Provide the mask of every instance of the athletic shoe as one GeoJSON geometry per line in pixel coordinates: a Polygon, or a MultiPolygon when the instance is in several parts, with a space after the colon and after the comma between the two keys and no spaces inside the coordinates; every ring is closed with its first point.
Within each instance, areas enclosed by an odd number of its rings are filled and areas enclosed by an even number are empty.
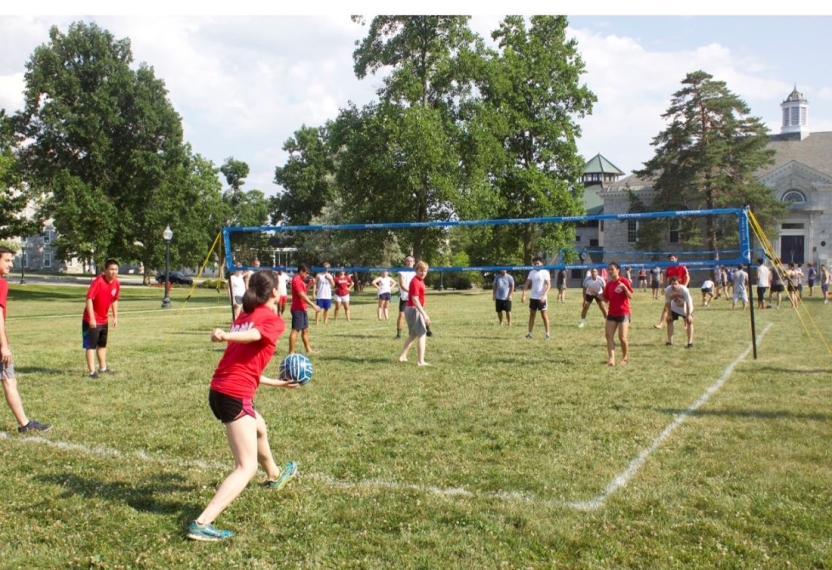
{"type": "Polygon", "coordinates": [[[89,373],[89,378],[92,379],[99,379],[99,375],[98,372],[91,372],[93,373],[89,373]]]}
{"type": "Polygon", "coordinates": [[[666,346],[670,347],[671,345],[672,347],[672,342],[666,342],[666,346]]]}
{"type": "Polygon", "coordinates": [[[532,339],[533,337],[532,338],[532,333],[527,333],[525,336],[526,339],[532,339]]]}
{"type": "Polygon", "coordinates": [[[297,472],[297,466],[295,462],[288,462],[283,467],[280,474],[276,480],[266,481],[264,482],[263,486],[278,491],[285,487],[286,484],[296,476],[297,472]]]}
{"type": "Polygon", "coordinates": [[[584,328],[585,324],[585,321],[583,320],[582,319],[578,326],[578,328],[584,328]]]}
{"type": "Polygon", "coordinates": [[[52,424],[45,424],[38,421],[32,418],[26,425],[18,427],[18,433],[24,433],[32,431],[37,431],[44,432],[48,431],[52,428],[52,424]]]}
{"type": "Polygon", "coordinates": [[[688,349],[692,349],[694,347],[693,343],[688,343],[686,347],[688,349]]]}
{"type": "Polygon", "coordinates": [[[546,341],[547,340],[550,340],[550,333],[547,332],[545,336],[546,341]]]}
{"type": "Polygon", "coordinates": [[[199,541],[220,541],[225,540],[234,536],[234,532],[227,530],[222,530],[218,529],[211,524],[200,525],[195,521],[189,522],[186,538],[199,541]]]}

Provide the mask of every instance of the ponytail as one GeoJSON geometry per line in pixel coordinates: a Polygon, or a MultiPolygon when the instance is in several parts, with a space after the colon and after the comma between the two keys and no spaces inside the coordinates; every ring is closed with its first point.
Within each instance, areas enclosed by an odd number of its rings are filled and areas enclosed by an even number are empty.
{"type": "Polygon", "coordinates": [[[275,272],[271,270],[258,270],[250,277],[248,287],[243,295],[242,302],[243,312],[251,314],[257,307],[266,303],[269,299],[273,289],[277,287],[277,276],[275,272]]]}

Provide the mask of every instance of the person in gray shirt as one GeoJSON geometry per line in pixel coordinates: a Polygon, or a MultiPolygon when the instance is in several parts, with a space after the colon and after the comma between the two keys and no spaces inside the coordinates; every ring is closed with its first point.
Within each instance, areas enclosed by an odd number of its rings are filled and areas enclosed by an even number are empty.
{"type": "Polygon", "coordinates": [[[504,269],[495,275],[492,285],[493,292],[492,297],[495,302],[496,310],[500,326],[503,322],[503,313],[505,313],[507,326],[511,326],[511,316],[512,298],[515,288],[515,283],[513,277],[506,272],[508,271],[504,269]]]}

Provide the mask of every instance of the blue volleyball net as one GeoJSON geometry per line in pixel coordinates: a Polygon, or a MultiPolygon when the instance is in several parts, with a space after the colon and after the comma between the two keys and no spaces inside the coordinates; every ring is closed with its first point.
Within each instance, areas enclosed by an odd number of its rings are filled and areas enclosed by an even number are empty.
{"type": "MultiPolygon", "coordinates": [[[[672,252],[692,271],[708,271],[719,265],[731,266],[751,264],[753,252],[750,242],[747,209],[725,208],[720,209],[509,219],[291,226],[224,227],[222,233],[227,267],[231,270],[245,270],[263,267],[293,271],[299,263],[306,263],[314,273],[324,268],[313,261],[328,259],[333,268],[341,268],[350,273],[377,273],[383,270],[394,272],[406,269],[399,264],[356,263],[346,251],[353,251],[352,257],[389,258],[401,263],[409,248],[398,245],[398,254],[383,251],[384,244],[403,243],[402,234],[415,228],[435,228],[439,233],[515,225],[538,226],[549,224],[561,224],[578,229],[598,225],[605,237],[603,247],[574,243],[569,247],[540,253],[545,260],[543,267],[552,270],[586,270],[594,267],[601,268],[614,261],[623,267],[666,267],[675,264],[667,259],[672,252]],[[704,229],[706,217],[720,228],[720,242],[727,244],[725,249],[708,249],[694,244],[702,241],[673,240],[673,227],[699,219],[699,225],[704,229]],[[638,249],[639,225],[646,224],[658,225],[666,222],[669,229],[662,248],[638,249]],[[348,242],[351,249],[343,247],[348,242]]],[[[431,265],[431,271],[443,273],[464,272],[527,271],[534,267],[528,265],[506,264],[501,259],[494,259],[485,264],[471,265],[431,265]]]]}

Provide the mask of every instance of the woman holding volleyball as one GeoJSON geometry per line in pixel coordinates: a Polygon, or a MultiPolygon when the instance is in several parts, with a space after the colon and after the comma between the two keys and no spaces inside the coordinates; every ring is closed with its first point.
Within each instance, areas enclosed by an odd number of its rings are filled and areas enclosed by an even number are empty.
{"type": "Polygon", "coordinates": [[[265,270],[252,274],[242,300],[242,311],[228,332],[216,328],[211,334],[212,342],[227,342],[227,347],[212,378],[209,394],[209,404],[215,416],[225,425],[229,444],[235,463],[235,469],[221,484],[207,507],[188,527],[186,538],[203,541],[218,541],[230,538],[234,532],[216,529],[212,523],[229,504],[240,494],[255,475],[259,464],[266,472],[266,486],[279,490],[296,475],[297,467],[294,462],[287,463],[282,469],[275,464],[268,441],[266,424],[263,418],[253,407],[253,398],[259,384],[285,388],[296,388],[298,383],[268,378],[262,375],[274,352],[279,338],[285,327],[283,320],[275,314],[273,308],[278,299],[278,277],[273,271],[265,270]]]}

